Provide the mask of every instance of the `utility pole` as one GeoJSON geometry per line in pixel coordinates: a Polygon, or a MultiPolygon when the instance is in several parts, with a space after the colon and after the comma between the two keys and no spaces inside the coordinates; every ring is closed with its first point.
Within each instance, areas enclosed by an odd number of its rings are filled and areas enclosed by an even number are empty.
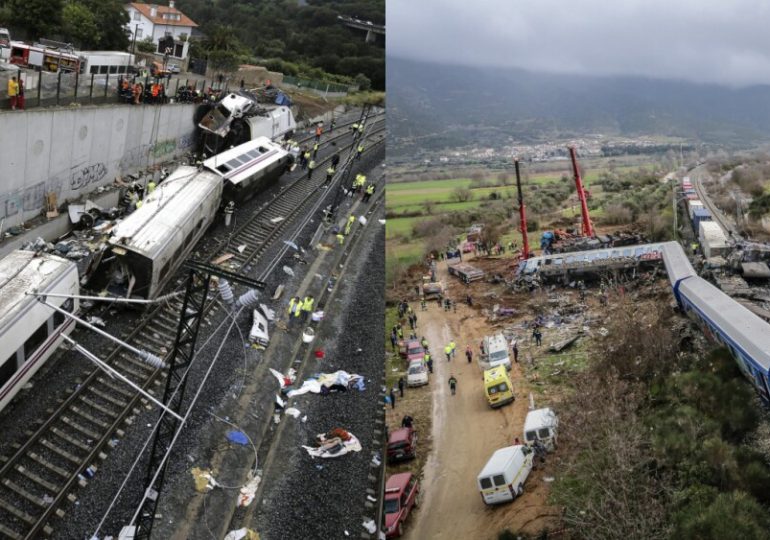
{"type": "MultiPolygon", "coordinates": [[[[211,279],[215,276],[254,288],[264,289],[266,283],[245,277],[204,262],[189,260],[184,263],[189,269],[185,296],[180,316],[175,345],[168,363],[168,371],[163,399],[163,403],[167,409],[178,414],[182,409],[185,388],[187,380],[187,369],[194,357],[195,349],[200,323],[203,318],[211,279]]],[[[149,540],[163,484],[167,462],[165,454],[172,445],[180,425],[178,417],[162,413],[151,451],[142,501],[134,516],[136,527],[134,531],[136,540],[149,540]]]]}
{"type": "Polygon", "coordinates": [[[525,205],[522,193],[520,173],[519,163],[519,159],[514,159],[519,208],[520,224],[520,228],[522,236],[522,253],[521,258],[527,260],[531,254],[529,248],[525,205]]]}
{"type": "Polygon", "coordinates": [[[135,26],[133,35],[131,53],[133,56],[135,53],[135,48],[137,32],[138,32],[139,23],[138,22],[135,26]]]}

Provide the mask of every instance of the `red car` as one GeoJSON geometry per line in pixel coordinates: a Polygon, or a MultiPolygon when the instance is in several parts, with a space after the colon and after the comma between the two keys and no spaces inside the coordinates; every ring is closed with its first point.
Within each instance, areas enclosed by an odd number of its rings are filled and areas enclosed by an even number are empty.
{"type": "Polygon", "coordinates": [[[413,339],[407,342],[406,347],[406,351],[407,363],[410,363],[415,360],[424,360],[425,352],[419,340],[413,339]]]}
{"type": "Polygon", "coordinates": [[[417,438],[416,431],[411,427],[404,427],[395,430],[389,434],[387,453],[388,462],[404,461],[416,458],[416,446],[417,438]]]}
{"type": "Polygon", "coordinates": [[[386,482],[384,507],[385,515],[386,538],[402,537],[403,533],[403,523],[407,518],[413,507],[418,505],[417,497],[419,493],[419,484],[415,477],[408,472],[391,475],[386,482]]]}

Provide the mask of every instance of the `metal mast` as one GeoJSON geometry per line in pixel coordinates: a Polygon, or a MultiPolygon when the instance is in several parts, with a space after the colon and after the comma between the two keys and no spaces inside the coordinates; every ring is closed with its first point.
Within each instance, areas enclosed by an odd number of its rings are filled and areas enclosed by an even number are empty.
{"type": "Polygon", "coordinates": [[[519,163],[519,159],[514,159],[518,198],[520,222],[520,229],[523,241],[521,259],[528,259],[530,255],[528,240],[526,215],[526,211],[522,193],[520,173],[519,163]]]}
{"type": "Polygon", "coordinates": [[[569,146],[568,148],[572,164],[574,178],[578,196],[581,205],[582,225],[582,236],[593,237],[594,233],[590,218],[589,211],[587,206],[586,195],[584,188],[577,161],[576,151],[574,146],[569,146]]]}

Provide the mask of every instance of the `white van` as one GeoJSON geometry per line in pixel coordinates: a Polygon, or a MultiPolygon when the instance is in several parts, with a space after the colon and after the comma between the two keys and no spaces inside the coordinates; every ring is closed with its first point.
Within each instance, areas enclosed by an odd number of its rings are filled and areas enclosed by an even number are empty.
{"type": "Polygon", "coordinates": [[[527,445],[516,445],[497,450],[488,461],[477,478],[477,482],[483,501],[489,505],[507,502],[522,494],[524,484],[533,467],[533,452],[527,445]]]}
{"type": "Polygon", "coordinates": [[[542,408],[528,412],[524,426],[524,440],[527,445],[532,446],[536,441],[540,441],[548,452],[554,451],[557,445],[558,418],[552,409],[548,408],[542,408]]]}
{"type": "Polygon", "coordinates": [[[511,370],[511,363],[508,350],[508,343],[502,333],[499,333],[492,336],[486,336],[484,339],[485,360],[489,363],[489,368],[493,368],[499,366],[505,366],[506,370],[511,370]]]}
{"type": "Polygon", "coordinates": [[[422,359],[417,359],[410,362],[407,374],[407,387],[413,387],[420,386],[429,384],[428,370],[422,359]]]}

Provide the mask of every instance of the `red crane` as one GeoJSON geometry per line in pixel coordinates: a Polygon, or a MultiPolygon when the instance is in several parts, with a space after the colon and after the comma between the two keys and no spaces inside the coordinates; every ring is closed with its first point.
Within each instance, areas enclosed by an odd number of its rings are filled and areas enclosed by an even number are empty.
{"type": "Polygon", "coordinates": [[[568,148],[570,155],[578,197],[581,205],[582,225],[582,236],[593,237],[594,233],[590,218],[589,211],[587,205],[586,193],[584,189],[577,161],[576,151],[574,146],[569,146],[568,148]]]}
{"type": "Polygon", "coordinates": [[[526,212],[522,192],[520,174],[519,163],[519,159],[514,159],[515,170],[517,186],[520,221],[520,228],[522,235],[522,252],[521,259],[528,259],[530,255],[527,232],[526,212]]]}

